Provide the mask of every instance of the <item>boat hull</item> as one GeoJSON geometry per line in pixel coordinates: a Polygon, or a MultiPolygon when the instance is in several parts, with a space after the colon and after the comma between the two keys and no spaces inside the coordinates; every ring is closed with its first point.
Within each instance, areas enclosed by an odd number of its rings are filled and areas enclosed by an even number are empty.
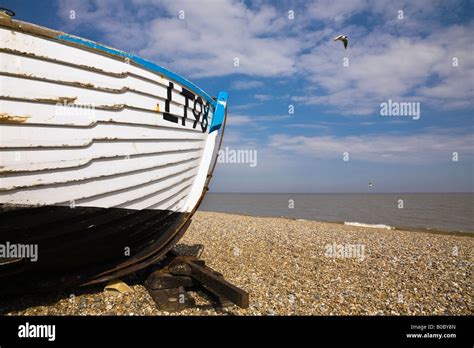
{"type": "Polygon", "coordinates": [[[0,280],[3,292],[99,283],[130,273],[159,260],[182,236],[207,189],[210,178],[210,168],[216,152],[218,109],[225,105],[225,99],[218,104],[201,89],[176,74],[138,57],[86,40],[52,30],[13,20],[2,15],[0,21],[0,249],[0,280]],[[30,256],[13,256],[7,253],[7,245],[32,245],[37,247],[37,261],[30,256]]]}
{"type": "Polygon", "coordinates": [[[106,281],[137,270],[157,261],[169,250],[185,231],[190,213],[154,210],[134,210],[115,208],[109,208],[45,206],[37,208],[10,209],[2,210],[0,216],[0,235],[8,241],[3,253],[10,259],[2,264],[0,258],[2,293],[12,293],[61,287],[70,287],[85,283],[90,284],[106,281]]]}

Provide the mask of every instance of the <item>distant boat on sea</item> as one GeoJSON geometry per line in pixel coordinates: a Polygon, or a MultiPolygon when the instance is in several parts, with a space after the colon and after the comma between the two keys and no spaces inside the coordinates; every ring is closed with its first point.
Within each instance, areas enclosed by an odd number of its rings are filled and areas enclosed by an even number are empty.
{"type": "Polygon", "coordinates": [[[3,10],[0,14],[0,272],[1,292],[98,283],[117,278],[156,262],[176,243],[186,230],[207,189],[215,163],[218,134],[226,118],[227,92],[220,92],[215,99],[186,79],[162,67],[136,56],[92,41],[21,21],[13,20],[11,14],[3,10]],[[38,251],[36,260],[27,254],[36,246],[38,251]]]}

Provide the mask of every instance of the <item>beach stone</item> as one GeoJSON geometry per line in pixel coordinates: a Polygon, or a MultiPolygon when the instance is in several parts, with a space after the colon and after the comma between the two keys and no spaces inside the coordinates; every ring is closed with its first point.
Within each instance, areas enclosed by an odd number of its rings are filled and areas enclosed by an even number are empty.
{"type": "MultiPolygon", "coordinates": [[[[157,307],[153,298],[143,284],[126,281],[133,290],[131,294],[121,297],[109,296],[100,290],[104,287],[81,288],[81,294],[76,290],[76,305],[60,298],[59,293],[24,296],[15,300],[0,299],[0,306],[5,311],[5,315],[108,315],[189,315],[459,315],[472,316],[474,312],[472,272],[474,241],[474,236],[399,230],[387,230],[313,221],[297,221],[283,218],[257,217],[199,211],[193,216],[193,221],[180,243],[187,245],[205,245],[205,264],[224,275],[225,279],[250,293],[251,308],[243,309],[233,306],[223,310],[186,308],[179,312],[166,311],[157,307]],[[365,257],[362,261],[352,257],[332,257],[326,254],[326,246],[334,244],[339,245],[364,245],[365,257]],[[234,253],[234,245],[242,251],[237,258],[234,253]],[[80,308],[82,298],[86,299],[85,308],[80,308]],[[289,294],[295,295],[295,301],[291,304],[289,294]],[[455,246],[457,251],[455,256],[452,251],[455,246]]],[[[192,294],[197,304],[208,304],[210,299],[197,292],[192,294]]]]}
{"type": "Polygon", "coordinates": [[[184,256],[193,256],[197,258],[200,258],[204,250],[204,245],[202,244],[196,244],[192,245],[182,244],[181,243],[177,245],[172,249],[179,255],[184,256]]]}

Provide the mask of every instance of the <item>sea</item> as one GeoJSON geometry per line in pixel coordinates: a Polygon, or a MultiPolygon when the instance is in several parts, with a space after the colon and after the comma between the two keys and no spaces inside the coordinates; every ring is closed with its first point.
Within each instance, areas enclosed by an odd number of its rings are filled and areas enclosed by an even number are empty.
{"type": "Polygon", "coordinates": [[[232,213],[256,216],[284,217],[297,219],[377,225],[402,229],[424,229],[445,231],[468,232],[474,233],[474,193],[353,193],[349,194],[335,193],[313,193],[309,194],[295,193],[274,194],[260,193],[207,193],[199,210],[206,211],[232,213]]]}

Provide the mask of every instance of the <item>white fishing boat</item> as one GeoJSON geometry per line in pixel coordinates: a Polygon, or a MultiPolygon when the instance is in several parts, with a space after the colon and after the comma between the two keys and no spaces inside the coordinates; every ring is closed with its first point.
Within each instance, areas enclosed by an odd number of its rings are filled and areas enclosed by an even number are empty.
{"type": "Polygon", "coordinates": [[[205,193],[215,164],[218,136],[226,114],[227,92],[220,92],[215,99],[186,79],[158,65],[131,54],[85,39],[13,19],[13,14],[3,9],[0,13],[0,282],[7,287],[39,288],[62,285],[89,284],[106,281],[137,270],[159,260],[182,236],[205,193]],[[37,246],[37,261],[27,254],[37,246]]]}

